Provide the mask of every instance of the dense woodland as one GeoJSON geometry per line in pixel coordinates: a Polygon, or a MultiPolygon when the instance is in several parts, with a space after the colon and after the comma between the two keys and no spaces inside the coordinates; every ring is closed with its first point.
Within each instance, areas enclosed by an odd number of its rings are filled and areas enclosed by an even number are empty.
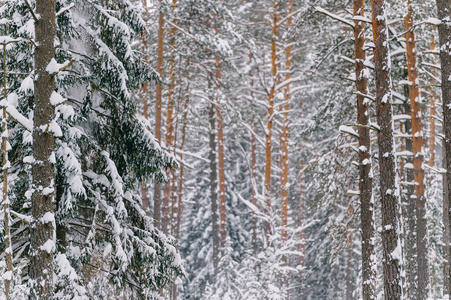
{"type": "Polygon", "coordinates": [[[222,300],[247,299],[443,300],[451,298],[450,204],[451,200],[451,0],[411,0],[284,0],[0,0],[1,147],[0,272],[0,299],[195,299],[222,300]]]}

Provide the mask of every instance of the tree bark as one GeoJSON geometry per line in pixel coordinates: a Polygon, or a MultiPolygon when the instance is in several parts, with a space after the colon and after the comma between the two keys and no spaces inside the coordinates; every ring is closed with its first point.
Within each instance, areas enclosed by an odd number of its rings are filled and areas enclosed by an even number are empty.
{"type": "Polygon", "coordinates": [[[418,268],[417,285],[418,287],[416,296],[418,300],[423,300],[427,298],[428,294],[428,286],[429,282],[428,269],[427,232],[426,205],[426,201],[424,193],[424,171],[422,166],[424,159],[424,155],[422,151],[423,143],[421,113],[419,87],[419,83],[415,42],[415,37],[413,25],[413,10],[411,0],[407,0],[408,12],[404,20],[406,33],[407,65],[408,77],[410,82],[409,89],[412,125],[413,157],[414,172],[415,192],[417,236],[416,242],[417,246],[417,262],[418,268]]]}
{"type": "Polygon", "coordinates": [[[36,5],[36,12],[40,17],[35,26],[35,38],[37,46],[35,52],[35,66],[36,74],[34,86],[34,110],[33,151],[34,163],[32,169],[32,186],[34,190],[32,196],[32,222],[30,228],[30,264],[29,268],[30,286],[30,292],[29,299],[53,299],[53,257],[55,249],[55,236],[53,203],[54,193],[54,153],[55,145],[53,133],[48,130],[48,125],[53,121],[55,116],[54,107],[50,102],[51,95],[55,88],[55,79],[46,69],[50,62],[55,56],[54,40],[56,31],[55,0],[37,0],[36,5]]]}
{"type": "MultiPolygon", "coordinates": [[[[362,292],[363,300],[371,300],[376,299],[375,280],[376,282],[375,266],[374,233],[374,215],[373,217],[374,206],[372,200],[372,173],[371,150],[370,131],[368,127],[369,121],[369,109],[370,101],[363,96],[368,94],[368,88],[366,70],[364,63],[366,56],[364,49],[365,38],[364,31],[364,22],[356,20],[354,30],[355,44],[355,66],[357,98],[357,118],[359,141],[359,185],[360,197],[361,219],[362,241],[362,292]]],[[[353,3],[354,16],[364,16],[364,0],[354,0],[353,3]]]]}
{"type": "MultiPolygon", "coordinates": [[[[8,196],[8,172],[10,164],[8,157],[8,150],[7,146],[8,140],[7,114],[5,105],[2,110],[2,141],[3,163],[3,198],[4,220],[5,257],[6,259],[7,272],[8,272],[7,276],[4,275],[5,283],[5,291],[6,299],[10,300],[10,290],[13,273],[13,259],[12,261],[13,252],[12,241],[10,231],[11,216],[10,211],[10,202],[8,196]]],[[[3,100],[7,100],[7,73],[6,50],[6,43],[3,46],[3,100]]]]}
{"type": "MultiPolygon", "coordinates": [[[[147,80],[143,86],[141,90],[142,99],[143,107],[143,117],[148,120],[148,113],[149,91],[149,84],[147,80]]],[[[142,207],[146,214],[149,214],[149,206],[148,191],[147,184],[145,180],[143,180],[141,188],[142,207]]],[[[144,55],[144,60],[147,65],[149,62],[149,58],[146,53],[148,48],[148,37],[146,33],[142,33],[141,36],[142,48],[142,52],[144,55]]],[[[146,0],[142,0],[143,7],[147,10],[147,5],[146,0]]]]}
{"type": "Polygon", "coordinates": [[[300,233],[300,262],[299,260],[300,268],[300,274],[299,272],[300,280],[300,299],[303,300],[305,299],[305,270],[304,272],[305,265],[306,245],[305,222],[306,217],[305,194],[306,190],[305,181],[305,164],[304,160],[301,160],[300,171],[301,169],[300,176],[300,203],[299,222],[298,226],[301,228],[300,233]]]}
{"type": "MultiPolygon", "coordinates": [[[[436,96],[435,91],[432,87],[430,90],[431,94],[430,99],[430,105],[429,128],[429,137],[428,141],[430,157],[429,158],[429,167],[435,167],[436,151],[436,132],[435,117],[437,116],[436,111],[436,96]]],[[[435,45],[434,36],[432,36],[431,41],[430,50],[433,51],[435,50],[435,45]]],[[[431,80],[431,85],[435,84],[434,77],[431,80]]],[[[433,68],[433,75],[435,75],[435,68],[433,68]]],[[[436,63],[435,58],[433,63],[436,63]]]]}
{"type": "MultiPolygon", "coordinates": [[[[163,59],[164,37],[164,15],[160,10],[159,17],[158,27],[157,50],[157,59],[156,70],[162,80],[163,75],[163,59]]],[[[162,105],[162,82],[158,81],[156,85],[156,96],[155,105],[156,109],[155,116],[155,137],[160,144],[161,142],[161,127],[162,105]]],[[[154,187],[154,212],[153,212],[155,227],[160,229],[161,217],[161,185],[159,182],[155,182],[154,187]]]]}
{"type": "Polygon", "coordinates": [[[220,232],[218,216],[218,201],[217,186],[218,188],[217,179],[217,173],[216,150],[216,127],[215,110],[214,104],[211,104],[209,112],[210,131],[209,135],[210,149],[210,187],[211,199],[212,221],[212,228],[213,250],[213,259],[214,273],[215,278],[218,270],[219,257],[220,243],[220,232]]]}
{"type": "Polygon", "coordinates": [[[377,122],[379,127],[378,136],[380,177],[381,195],[382,225],[383,263],[384,287],[384,296],[386,300],[402,299],[400,263],[402,258],[402,251],[399,236],[401,230],[400,225],[399,207],[398,198],[399,193],[396,184],[396,166],[393,133],[391,81],[390,72],[390,59],[388,45],[388,28],[386,23],[385,0],[372,0],[372,15],[373,35],[375,47],[374,54],[375,73],[376,83],[376,104],[377,122]]]}
{"type": "MultiPolygon", "coordinates": [[[[180,166],[180,170],[177,199],[178,203],[177,208],[177,218],[175,234],[176,239],[179,240],[180,236],[181,218],[182,213],[183,209],[183,201],[182,203],[183,195],[184,169],[184,166],[182,163],[180,166]]],[[[188,109],[190,98],[190,87],[188,83],[186,94],[186,100],[184,104],[183,111],[183,116],[182,135],[181,139],[180,150],[183,150],[186,138],[186,127],[187,123],[188,109]]],[[[190,64],[190,60],[191,59],[187,58],[187,66],[191,65],[190,64]]],[[[180,157],[181,161],[183,159],[183,155],[181,153],[180,157]]],[[[189,75],[187,75],[188,82],[189,82],[189,75]]]]}
{"type": "MultiPolygon", "coordinates": [[[[414,198],[415,191],[413,185],[409,184],[406,187],[405,202],[405,222],[406,226],[405,239],[405,247],[406,259],[405,263],[406,267],[406,289],[407,297],[413,298],[417,295],[418,283],[417,276],[418,278],[417,247],[417,232],[416,209],[416,205],[414,198]]],[[[404,86],[404,92],[405,100],[403,104],[405,114],[409,114],[411,111],[409,98],[410,90],[408,86],[404,86]]],[[[405,172],[405,181],[408,183],[414,183],[414,176],[412,168],[406,168],[405,172]]],[[[413,152],[413,142],[411,138],[407,138],[405,142],[406,145],[405,150],[409,152],[413,152]]],[[[405,133],[410,134],[412,129],[411,120],[406,120],[405,125],[405,133]]],[[[407,163],[412,164],[413,158],[409,156],[405,159],[407,163]]]]}
{"type": "MultiPolygon", "coordinates": [[[[252,203],[254,207],[258,207],[257,198],[256,188],[257,172],[257,160],[256,151],[257,146],[255,134],[255,123],[254,116],[252,122],[254,131],[251,135],[251,171],[252,193],[252,203]]],[[[252,217],[252,245],[254,256],[257,257],[258,248],[257,245],[257,223],[258,221],[255,212],[252,217]]]]}
{"type": "MultiPolygon", "coordinates": [[[[166,130],[166,138],[165,136],[166,147],[170,150],[175,147],[175,120],[174,116],[175,102],[174,95],[176,76],[176,69],[175,52],[172,50],[172,57],[170,61],[169,74],[170,83],[168,93],[168,100],[166,118],[165,126],[166,130]]],[[[162,229],[165,234],[170,232],[169,228],[171,228],[171,219],[170,205],[172,197],[173,186],[175,185],[174,178],[174,171],[168,169],[168,180],[165,184],[163,201],[162,206],[162,229]]],[[[171,49],[175,50],[176,42],[176,29],[172,26],[169,32],[170,44],[171,49]]],[[[172,10],[174,11],[177,0],[173,0],[172,10]]]]}
{"type": "MultiPolygon", "coordinates": [[[[280,141],[280,163],[282,172],[281,173],[281,221],[282,229],[281,236],[282,242],[286,241],[287,237],[288,209],[289,179],[288,181],[289,171],[289,166],[288,162],[289,156],[288,150],[289,134],[289,114],[290,106],[289,102],[290,98],[290,84],[287,84],[284,91],[284,104],[282,105],[283,119],[282,131],[280,141]]],[[[291,76],[290,70],[292,57],[291,52],[291,44],[285,50],[286,59],[285,70],[286,74],[285,79],[287,82],[291,76]]],[[[288,6],[288,15],[292,14],[293,10],[293,0],[290,0],[288,6]]],[[[287,21],[289,29],[292,25],[292,17],[289,17],[287,21]]]]}
{"type": "MultiPolygon", "coordinates": [[[[226,196],[225,173],[225,164],[224,141],[223,124],[223,120],[220,99],[217,99],[217,123],[218,129],[217,128],[218,139],[218,164],[219,186],[219,209],[220,225],[221,247],[222,251],[224,251],[227,237],[227,209],[226,196]]],[[[218,92],[220,88],[221,70],[220,65],[220,61],[219,57],[216,57],[216,81],[218,92]]]]}
{"type": "MultiPolygon", "coordinates": [[[[352,227],[351,224],[347,230],[348,232],[348,243],[347,256],[346,277],[346,300],[352,300],[352,254],[353,238],[353,234],[352,227]]],[[[349,214],[352,215],[353,213],[353,207],[351,203],[348,209],[349,214]]]]}
{"type": "MultiPolygon", "coordinates": [[[[278,29],[278,17],[279,1],[273,1],[273,21],[272,28],[271,51],[272,81],[269,95],[268,96],[267,125],[266,131],[265,152],[265,188],[266,210],[266,214],[270,217],[271,203],[271,182],[272,152],[272,134],[273,128],[274,106],[274,99],[276,91],[275,89],[277,84],[277,45],[276,40],[278,29]]],[[[268,240],[271,231],[271,226],[270,222],[266,222],[266,235],[268,240]]]]}
{"type": "MultiPolygon", "coordinates": [[[[451,211],[449,211],[451,179],[451,81],[449,80],[451,75],[451,24],[449,21],[449,17],[451,14],[451,2],[447,0],[436,0],[438,17],[441,21],[439,27],[440,56],[441,66],[441,86],[443,102],[443,113],[444,143],[444,147],[446,175],[446,188],[443,190],[447,191],[447,196],[448,211],[444,212],[448,215],[448,221],[451,216],[451,211]]],[[[449,296],[451,292],[451,270],[450,266],[451,258],[451,250],[448,244],[445,255],[445,261],[447,266],[445,267],[447,280],[444,281],[448,284],[444,288],[444,293],[449,296]]]]}

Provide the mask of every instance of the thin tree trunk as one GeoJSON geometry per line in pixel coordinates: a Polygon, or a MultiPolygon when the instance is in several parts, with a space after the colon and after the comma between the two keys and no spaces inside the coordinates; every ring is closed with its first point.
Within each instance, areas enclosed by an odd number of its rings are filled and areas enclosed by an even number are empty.
{"type": "MultiPolygon", "coordinates": [[[[348,229],[349,234],[348,239],[347,259],[346,274],[346,300],[352,300],[352,255],[353,237],[353,233],[351,225],[348,229]]],[[[350,215],[354,214],[353,213],[353,207],[351,203],[348,209],[350,215]]]]}
{"type": "MultiPolygon", "coordinates": [[[[174,148],[175,141],[174,124],[175,123],[174,114],[175,102],[174,98],[176,67],[175,55],[174,51],[170,63],[169,72],[170,84],[168,92],[168,100],[166,118],[166,147],[170,149],[174,148]]],[[[171,197],[174,182],[174,178],[175,174],[172,170],[168,170],[168,181],[165,185],[162,209],[162,229],[164,233],[169,233],[171,225],[170,223],[171,219],[170,207],[171,197]]],[[[169,37],[171,41],[170,45],[171,49],[175,49],[176,41],[176,28],[172,26],[169,32],[169,37]]],[[[172,7],[174,12],[176,1],[177,0],[173,0],[173,5],[172,7]]]]}
{"type": "MultiPolygon", "coordinates": [[[[405,196],[406,202],[405,206],[406,210],[405,212],[406,226],[407,224],[405,235],[406,270],[406,281],[407,285],[406,287],[407,297],[412,298],[417,295],[418,283],[417,279],[418,275],[417,250],[417,232],[416,209],[416,202],[414,200],[415,191],[413,185],[409,184],[406,187],[406,192],[405,196]]],[[[408,86],[404,86],[404,96],[406,100],[404,102],[404,113],[408,115],[411,111],[409,98],[410,90],[408,86]]],[[[414,183],[414,176],[412,168],[406,168],[405,172],[406,176],[405,181],[409,183],[414,183]]],[[[409,152],[413,152],[413,142],[411,138],[407,138],[405,142],[406,146],[405,150],[409,152]]],[[[411,120],[405,120],[405,133],[410,134],[412,129],[411,120]]],[[[412,166],[413,158],[408,156],[405,161],[412,166]]]]}
{"type": "MultiPolygon", "coordinates": [[[[443,246],[444,260],[443,264],[444,284],[444,295],[450,295],[451,291],[450,283],[451,279],[449,275],[451,271],[450,269],[451,267],[448,258],[449,252],[451,251],[450,246],[450,230],[449,213],[448,215],[449,209],[449,197],[447,180],[447,176],[444,174],[443,179],[443,229],[444,227],[443,234],[443,239],[444,241],[443,246]]],[[[443,161],[443,165],[446,165],[447,158],[446,157],[446,152],[447,151],[443,150],[442,157],[443,161]]],[[[445,142],[443,139],[442,149],[445,149],[445,142]]]]}
{"type": "MultiPolygon", "coordinates": [[[[183,204],[182,200],[183,196],[183,192],[184,170],[184,166],[185,165],[181,164],[180,169],[180,176],[179,180],[177,202],[178,200],[177,211],[177,218],[175,234],[176,239],[179,241],[180,237],[181,217],[183,209],[183,204]]],[[[186,136],[186,127],[187,123],[188,109],[190,98],[190,87],[188,82],[186,96],[186,100],[183,109],[183,117],[182,134],[181,141],[180,150],[183,150],[185,142],[186,136]]],[[[187,62],[187,66],[191,65],[190,64],[190,60],[188,57],[187,62]]],[[[183,159],[183,155],[181,153],[180,157],[181,161],[183,159]]],[[[189,74],[187,77],[189,83],[189,74]]]]}
{"type": "Polygon", "coordinates": [[[415,186],[415,192],[417,231],[417,260],[418,270],[417,283],[418,287],[416,296],[418,300],[423,300],[427,298],[428,294],[428,285],[429,281],[428,270],[427,231],[426,206],[425,208],[426,201],[424,193],[424,171],[422,165],[424,160],[424,156],[422,150],[423,144],[421,114],[418,71],[415,44],[415,36],[413,26],[413,9],[411,0],[407,0],[408,12],[405,18],[406,41],[407,55],[407,63],[408,77],[410,82],[409,89],[411,111],[412,127],[413,153],[414,176],[415,186]]]}
{"type": "MultiPolygon", "coordinates": [[[[444,154],[446,158],[444,167],[446,168],[446,188],[444,189],[447,193],[446,194],[448,207],[447,215],[448,213],[448,221],[451,216],[451,209],[449,211],[451,179],[451,83],[449,79],[451,75],[451,24],[448,19],[451,14],[451,2],[447,0],[436,0],[438,17],[441,21],[439,28],[440,56],[442,80],[441,81],[441,86],[443,102],[443,125],[445,138],[444,139],[444,154]]],[[[446,248],[445,259],[446,266],[445,267],[447,280],[445,280],[446,285],[444,288],[444,292],[447,296],[451,294],[451,270],[450,266],[451,258],[451,249],[448,244],[446,248]]]]}
{"type": "Polygon", "coordinates": [[[219,258],[220,242],[220,238],[218,214],[218,205],[217,182],[217,173],[216,150],[216,129],[215,108],[213,102],[210,107],[209,113],[210,131],[209,135],[210,147],[210,188],[211,198],[212,220],[212,228],[213,250],[213,259],[214,273],[216,277],[218,269],[219,258]]]}
{"type": "MultiPolygon", "coordinates": [[[[219,207],[220,225],[221,247],[223,252],[225,248],[225,244],[227,237],[227,209],[226,196],[225,173],[225,159],[224,146],[223,119],[222,115],[220,99],[217,99],[217,122],[218,130],[217,128],[218,138],[218,164],[219,186],[219,207]]],[[[221,72],[220,65],[220,61],[219,57],[216,57],[216,78],[217,88],[219,92],[220,86],[221,72]]]]}
{"type": "MultiPolygon", "coordinates": [[[[273,128],[274,106],[274,99],[276,91],[275,89],[277,84],[277,49],[276,38],[278,30],[278,17],[279,1],[273,1],[273,20],[272,29],[271,52],[271,57],[272,81],[270,91],[268,98],[267,123],[266,133],[265,152],[265,188],[266,210],[266,214],[270,217],[271,203],[271,173],[272,161],[271,157],[272,153],[272,134],[273,128]]],[[[271,225],[269,221],[266,224],[266,234],[268,239],[271,232],[271,225]]]]}
{"type": "MultiPolygon", "coordinates": [[[[289,114],[290,106],[289,102],[290,98],[290,84],[287,84],[284,93],[284,103],[282,107],[283,115],[283,119],[282,132],[280,140],[280,147],[281,155],[280,153],[281,175],[281,222],[282,228],[281,237],[283,243],[287,238],[287,231],[286,229],[288,221],[288,206],[289,182],[288,178],[289,174],[289,166],[288,162],[289,156],[288,150],[289,134],[289,114]]],[[[288,81],[292,75],[290,70],[292,57],[291,54],[291,44],[285,50],[286,60],[285,71],[286,73],[285,80],[288,81]]],[[[290,0],[288,6],[288,14],[291,15],[293,11],[293,0],[290,0]]],[[[292,16],[287,19],[288,27],[292,27],[292,16]]]]}
{"type": "MultiPolygon", "coordinates": [[[[2,120],[2,132],[3,168],[3,198],[4,222],[5,255],[7,270],[8,273],[3,275],[5,282],[5,294],[7,299],[10,299],[10,290],[13,274],[13,264],[12,259],[13,251],[10,230],[10,225],[11,221],[10,214],[10,202],[8,198],[8,172],[10,163],[8,157],[8,151],[7,147],[8,139],[7,115],[5,105],[2,110],[3,111],[2,120]]],[[[6,47],[6,43],[3,46],[3,100],[6,101],[7,97],[7,82],[6,47]]]]}
{"type": "Polygon", "coordinates": [[[41,17],[35,24],[35,38],[37,46],[35,52],[35,66],[36,74],[34,92],[34,98],[33,151],[34,163],[32,169],[32,185],[35,190],[32,195],[32,222],[30,228],[30,258],[29,275],[31,285],[29,299],[53,299],[53,257],[55,250],[55,236],[53,203],[54,193],[54,162],[51,158],[54,154],[55,145],[53,132],[44,129],[55,119],[54,107],[50,102],[50,98],[55,88],[55,78],[46,69],[50,62],[55,56],[54,44],[56,31],[55,0],[37,0],[36,5],[36,13],[41,17]]]}
{"type": "Polygon", "coordinates": [[[385,0],[372,0],[372,13],[373,35],[375,47],[374,54],[375,73],[376,83],[376,103],[377,123],[379,127],[378,136],[381,197],[382,221],[383,266],[384,284],[384,296],[386,300],[390,300],[401,299],[402,294],[400,265],[402,258],[402,251],[399,236],[401,230],[400,223],[398,195],[398,188],[396,185],[396,169],[391,101],[392,101],[390,70],[391,69],[388,45],[388,28],[386,23],[385,0]]]}
{"type": "MultiPolygon", "coordinates": [[[[436,96],[434,88],[429,89],[431,93],[430,100],[430,105],[429,128],[429,141],[428,139],[430,157],[429,160],[429,167],[435,167],[436,151],[436,132],[435,117],[437,116],[436,109],[436,96]]],[[[435,50],[435,45],[434,36],[432,36],[431,41],[430,50],[433,51],[435,50]]],[[[431,80],[431,85],[435,85],[435,81],[433,77],[431,80]]],[[[433,75],[435,75],[435,68],[432,69],[433,75]]],[[[434,61],[435,63],[435,58],[434,61]]]]}
{"type": "MultiPolygon", "coordinates": [[[[255,134],[255,129],[256,131],[254,118],[253,116],[252,124],[254,133],[251,133],[251,171],[252,193],[252,203],[254,207],[258,207],[256,190],[257,162],[256,150],[257,146],[255,134]]],[[[256,257],[258,252],[257,243],[257,217],[255,212],[252,217],[252,244],[254,256],[256,257]]]]}
{"type": "MultiPolygon", "coordinates": [[[[159,75],[161,80],[163,76],[163,60],[164,38],[164,15],[162,11],[160,11],[159,16],[158,28],[157,49],[157,59],[156,70],[159,75]]],[[[162,82],[158,81],[156,85],[156,94],[155,105],[156,109],[155,116],[155,137],[160,144],[161,142],[161,130],[162,108],[162,82]]],[[[161,185],[159,182],[155,182],[154,189],[154,213],[153,213],[155,225],[156,228],[160,228],[161,218],[161,185]]]]}
{"type": "Polygon", "coordinates": [[[305,184],[305,164],[304,160],[301,160],[300,171],[301,169],[300,176],[300,203],[299,222],[298,227],[302,228],[301,229],[300,234],[300,262],[299,260],[300,268],[299,274],[300,276],[300,299],[303,300],[305,299],[305,270],[304,272],[305,265],[306,245],[305,222],[306,216],[305,197],[305,193],[306,189],[305,184]]]}
{"type": "MultiPolygon", "coordinates": [[[[149,91],[149,85],[147,80],[143,86],[141,90],[143,107],[143,117],[148,120],[148,113],[149,91]]],[[[142,206],[144,211],[149,215],[149,207],[148,190],[146,181],[143,180],[141,190],[142,206]]],[[[148,38],[145,32],[141,34],[142,46],[142,53],[145,55],[144,58],[145,63],[148,64],[149,60],[148,56],[146,52],[148,48],[148,38]]],[[[146,0],[142,1],[144,7],[147,8],[146,0]]]]}
{"type": "MultiPolygon", "coordinates": [[[[370,102],[365,97],[368,93],[367,75],[365,73],[366,69],[364,63],[366,56],[364,49],[365,36],[364,33],[364,22],[356,20],[354,30],[355,44],[355,61],[356,89],[359,93],[357,97],[357,119],[359,139],[359,185],[360,197],[361,219],[362,241],[362,295],[364,300],[371,300],[376,299],[375,283],[376,279],[375,268],[376,263],[374,259],[375,255],[374,244],[374,215],[373,217],[374,206],[372,200],[372,174],[371,150],[370,131],[368,127],[369,121],[369,108],[370,102]]],[[[354,16],[364,16],[364,0],[353,0],[354,16]]]]}

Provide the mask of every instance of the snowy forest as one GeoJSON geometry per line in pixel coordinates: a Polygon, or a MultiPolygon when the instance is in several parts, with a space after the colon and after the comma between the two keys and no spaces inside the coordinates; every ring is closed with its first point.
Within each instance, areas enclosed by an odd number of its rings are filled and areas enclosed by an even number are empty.
{"type": "Polygon", "coordinates": [[[451,0],[227,0],[0,0],[0,113],[1,119],[0,300],[44,299],[269,300],[451,300],[451,0]]]}

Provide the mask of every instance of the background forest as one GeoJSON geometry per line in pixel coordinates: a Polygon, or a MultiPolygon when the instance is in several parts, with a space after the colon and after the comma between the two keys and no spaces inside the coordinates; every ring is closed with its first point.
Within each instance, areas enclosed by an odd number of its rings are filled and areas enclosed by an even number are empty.
{"type": "Polygon", "coordinates": [[[302,299],[419,299],[448,299],[451,292],[449,197],[451,182],[451,9],[450,1],[318,0],[228,0],[0,0],[0,21],[2,200],[0,219],[0,299],[302,299]]]}

